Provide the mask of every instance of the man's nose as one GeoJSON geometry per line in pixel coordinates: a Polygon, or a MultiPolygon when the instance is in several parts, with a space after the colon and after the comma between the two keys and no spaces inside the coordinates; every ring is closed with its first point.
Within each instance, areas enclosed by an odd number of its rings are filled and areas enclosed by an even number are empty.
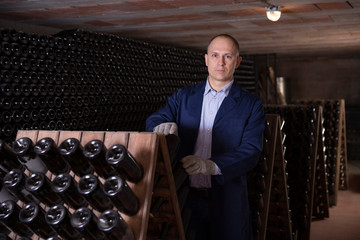
{"type": "Polygon", "coordinates": [[[219,65],[223,66],[225,64],[225,60],[224,57],[220,57],[219,60],[219,65]]]}

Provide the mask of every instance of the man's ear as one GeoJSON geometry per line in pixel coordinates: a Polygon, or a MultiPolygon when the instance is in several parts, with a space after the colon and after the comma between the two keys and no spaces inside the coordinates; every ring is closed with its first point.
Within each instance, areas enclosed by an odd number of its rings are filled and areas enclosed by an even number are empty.
{"type": "Polygon", "coordinates": [[[205,61],[206,66],[208,66],[208,55],[207,53],[204,55],[205,61]]]}
{"type": "Polygon", "coordinates": [[[237,59],[236,68],[238,68],[242,60],[242,58],[240,55],[237,59]]]}

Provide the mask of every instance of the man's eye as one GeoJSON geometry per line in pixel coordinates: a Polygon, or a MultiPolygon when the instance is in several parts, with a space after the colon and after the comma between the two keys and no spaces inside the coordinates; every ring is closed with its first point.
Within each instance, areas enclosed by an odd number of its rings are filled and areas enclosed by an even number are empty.
{"type": "Polygon", "coordinates": [[[226,56],[227,59],[231,59],[233,57],[229,56],[226,56]]]}
{"type": "Polygon", "coordinates": [[[212,57],[217,57],[217,54],[213,54],[212,57]]]}

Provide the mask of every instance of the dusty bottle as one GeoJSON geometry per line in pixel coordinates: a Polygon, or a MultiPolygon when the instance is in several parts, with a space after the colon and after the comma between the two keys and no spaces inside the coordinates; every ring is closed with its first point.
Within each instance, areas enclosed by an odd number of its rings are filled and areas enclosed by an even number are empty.
{"type": "Polygon", "coordinates": [[[41,139],[35,144],[34,149],[35,152],[41,159],[45,164],[50,171],[54,174],[58,174],[62,173],[69,172],[69,167],[65,160],[62,157],[60,153],[59,149],[52,138],[47,137],[41,139]]]}
{"type": "Polygon", "coordinates": [[[105,158],[108,164],[110,164],[120,175],[125,177],[128,180],[135,183],[139,182],[142,179],[143,175],[143,169],[142,165],[138,162],[136,160],[132,155],[125,147],[125,146],[120,144],[116,144],[111,147],[107,150],[105,158]]]}
{"type": "Polygon", "coordinates": [[[112,240],[132,240],[134,239],[134,235],[131,228],[128,225],[124,220],[118,213],[117,211],[110,209],[101,213],[101,214],[98,219],[97,225],[99,230],[105,233],[107,239],[112,240]]]}
{"type": "Polygon", "coordinates": [[[80,143],[78,139],[74,138],[68,138],[61,143],[59,147],[60,151],[60,153],[70,166],[72,171],[79,176],[82,176],[93,173],[93,168],[91,165],[87,160],[83,154],[83,148],[80,143]]]}
{"type": "Polygon", "coordinates": [[[45,217],[46,222],[62,237],[65,239],[74,240],[81,239],[81,236],[79,232],[71,225],[70,220],[70,214],[68,210],[62,205],[54,205],[46,212],[45,217]]]}

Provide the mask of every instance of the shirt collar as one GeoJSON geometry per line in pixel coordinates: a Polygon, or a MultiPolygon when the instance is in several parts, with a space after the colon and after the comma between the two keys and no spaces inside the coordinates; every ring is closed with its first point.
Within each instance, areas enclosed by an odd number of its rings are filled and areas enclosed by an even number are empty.
{"type": "MultiPolygon", "coordinates": [[[[229,93],[232,85],[234,81],[234,79],[232,79],[231,82],[228,83],[224,88],[217,92],[223,92],[225,96],[228,96],[229,93]]],[[[207,79],[205,88],[204,95],[206,95],[210,92],[212,91],[214,92],[216,91],[212,89],[209,83],[208,79],[207,79]]]]}

